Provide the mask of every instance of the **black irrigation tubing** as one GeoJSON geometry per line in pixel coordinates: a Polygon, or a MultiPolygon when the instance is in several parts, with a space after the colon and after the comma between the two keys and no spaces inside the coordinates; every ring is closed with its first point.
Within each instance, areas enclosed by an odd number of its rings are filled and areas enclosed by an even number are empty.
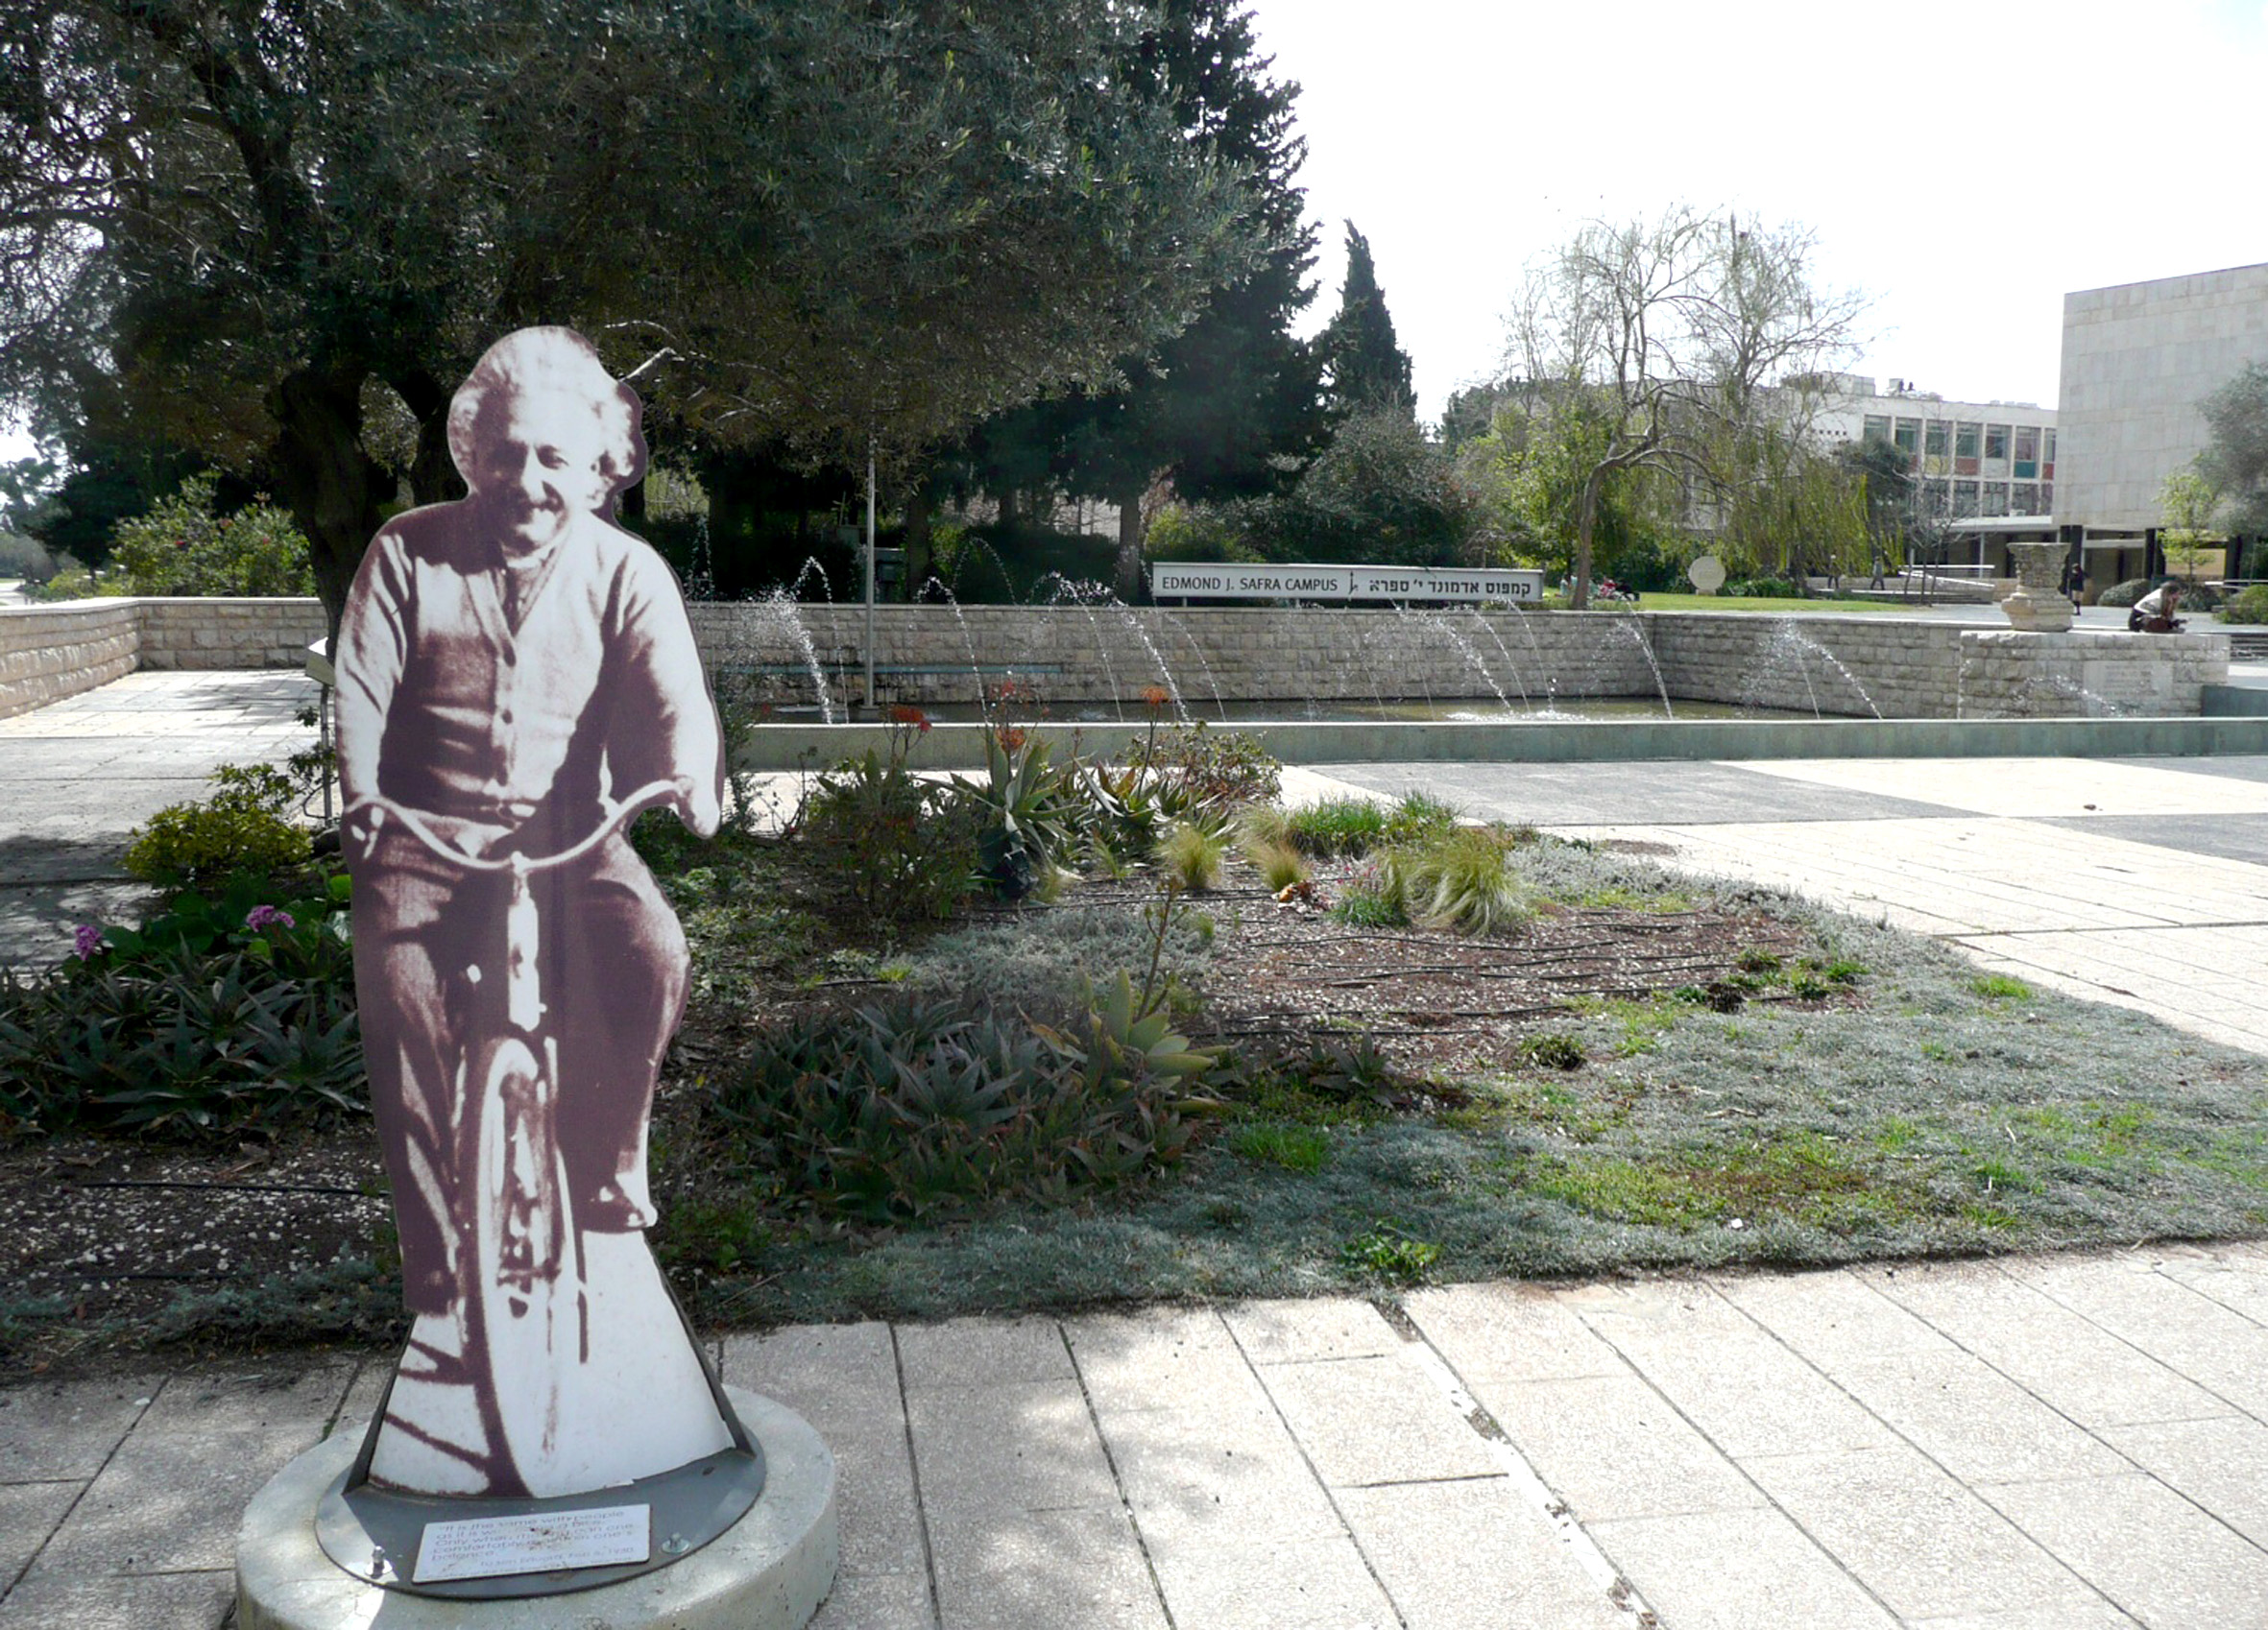
{"type": "Polygon", "coordinates": [[[77,1188],[150,1188],[281,1193],[301,1193],[349,1197],[360,1199],[382,1200],[383,1196],[371,1195],[360,1189],[335,1186],[159,1180],[71,1180],[68,1186],[77,1188]]]}

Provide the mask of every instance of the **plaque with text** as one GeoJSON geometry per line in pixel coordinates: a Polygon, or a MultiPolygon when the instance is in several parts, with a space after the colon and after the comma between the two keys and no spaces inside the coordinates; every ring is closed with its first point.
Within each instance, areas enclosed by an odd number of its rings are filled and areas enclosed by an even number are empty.
{"type": "Polygon", "coordinates": [[[651,1552],[651,1506],[641,1504],[429,1523],[423,1530],[412,1582],[422,1584],[644,1562],[651,1552]]]}

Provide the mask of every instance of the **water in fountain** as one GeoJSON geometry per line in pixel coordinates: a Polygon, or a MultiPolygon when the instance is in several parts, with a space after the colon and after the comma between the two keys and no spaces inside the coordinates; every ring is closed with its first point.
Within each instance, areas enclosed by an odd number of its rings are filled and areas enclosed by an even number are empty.
{"type": "Polygon", "coordinates": [[[1196,657],[1208,686],[1213,694],[1217,710],[1224,722],[1228,717],[1228,711],[1220,691],[1217,676],[1203,647],[1190,632],[1185,621],[1173,612],[1159,607],[1158,613],[1168,626],[1176,632],[1196,657]]]}
{"type": "Polygon", "coordinates": [[[823,565],[815,556],[807,558],[794,580],[784,592],[789,599],[800,602],[803,598],[806,581],[815,574],[818,580],[822,601],[830,606],[833,604],[831,582],[823,565]]]}
{"type": "Polygon", "coordinates": [[[1675,716],[1661,670],[1644,632],[1634,620],[1623,615],[1606,613],[1594,615],[1591,620],[1601,629],[1601,638],[1593,650],[1594,668],[1604,672],[1605,649],[1617,639],[1623,639],[1634,645],[1645,661],[1653,681],[1665,716],[1675,716]]]}
{"type": "Polygon", "coordinates": [[[1468,613],[1474,622],[1494,640],[1507,667],[1511,673],[1515,686],[1520,692],[1524,706],[1532,703],[1527,686],[1521,676],[1519,666],[1496,627],[1477,606],[1470,609],[1468,613]]]}
{"type": "Polygon", "coordinates": [[[1767,687],[1772,680],[1792,670],[1803,683],[1815,718],[1823,716],[1812,679],[1813,664],[1837,677],[1876,720],[1884,717],[1865,686],[1830,650],[1804,633],[1794,618],[1777,619],[1761,663],[1738,698],[1743,707],[1766,706],[1767,687]]]}
{"type": "Polygon", "coordinates": [[[1191,716],[1178,683],[1151,636],[1131,609],[1113,595],[1103,603],[1105,609],[1116,612],[1123,624],[1140,641],[1146,651],[1168,693],[1177,719],[1184,724],[1191,722],[1191,716]]]}
{"type": "Polygon", "coordinates": [[[694,539],[690,554],[687,597],[693,601],[712,601],[716,598],[707,515],[702,514],[695,516],[694,539]]]}
{"type": "Polygon", "coordinates": [[[837,722],[835,708],[814,643],[798,609],[798,603],[787,589],[776,589],[754,601],[760,622],[772,624],[784,633],[801,658],[804,669],[809,677],[822,719],[830,725],[837,722]]]}
{"type": "MultiPolygon", "coordinates": [[[[1372,648],[1374,639],[1374,621],[1366,618],[1354,624],[1358,632],[1356,639],[1341,642],[1352,656],[1358,656],[1367,672],[1374,704],[1383,707],[1385,701],[1380,683],[1377,664],[1372,648]]],[[[1343,626],[1356,614],[1341,607],[1325,605],[1318,608],[1328,612],[1343,626]]],[[[1316,699],[1310,697],[1307,707],[1310,714],[1315,714],[1316,699]]]]}
{"type": "Polygon", "coordinates": [[[1512,711],[1508,698],[1488,669],[1478,649],[1450,624],[1444,614],[1404,607],[1403,611],[1442,635],[1495,697],[1502,711],[1508,716],[1512,711]]]}
{"type": "Polygon", "coordinates": [[[979,660],[959,602],[949,586],[932,575],[923,586],[918,598],[928,601],[932,588],[953,612],[968,657],[976,705],[989,712],[989,704],[985,693],[979,660]]]}
{"type": "Polygon", "coordinates": [[[1074,605],[1084,611],[1098,656],[1102,665],[1113,706],[1121,723],[1124,720],[1124,699],[1118,683],[1115,667],[1096,609],[1097,600],[1109,597],[1107,589],[1101,585],[1087,581],[1070,579],[1060,572],[1049,572],[1035,587],[1035,592],[1052,583],[1046,604],[1050,610],[1058,610],[1065,604],[1074,605]]]}

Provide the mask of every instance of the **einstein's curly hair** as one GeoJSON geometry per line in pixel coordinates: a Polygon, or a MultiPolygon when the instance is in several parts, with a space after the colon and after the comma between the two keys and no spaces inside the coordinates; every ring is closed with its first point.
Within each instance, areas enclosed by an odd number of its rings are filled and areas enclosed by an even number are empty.
{"type": "Polygon", "coordinates": [[[641,427],[641,403],[636,392],[610,375],[593,346],[580,334],[562,325],[522,328],[495,343],[484,354],[451,399],[446,437],[453,463],[470,483],[476,479],[475,438],[481,418],[496,393],[507,390],[520,397],[543,396],[586,409],[598,419],[608,443],[600,462],[615,492],[636,482],[643,473],[648,453],[641,427]]]}

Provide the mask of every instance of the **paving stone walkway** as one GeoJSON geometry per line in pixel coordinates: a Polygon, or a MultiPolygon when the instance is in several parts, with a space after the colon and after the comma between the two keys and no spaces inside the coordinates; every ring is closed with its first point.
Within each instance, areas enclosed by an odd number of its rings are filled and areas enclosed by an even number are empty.
{"type": "MultiPolygon", "coordinates": [[[[1384,1304],[1341,1298],[1065,1318],[797,1328],[720,1343],[726,1378],[782,1399],[818,1426],[840,1461],[844,1570],[822,1630],[1066,1630],[1070,1627],[1775,1630],[2078,1630],[2268,1625],[2268,1244],[2238,1243],[1955,1264],[1422,1290],[1384,1304]]],[[[1773,882],[1952,940],[1984,961],[2268,1053],[2257,999],[2268,947],[2268,759],[1502,766],[1339,766],[1287,778],[1296,788],[1432,786],[1478,812],[1662,844],[1668,863],[1773,882]]],[[[368,1419],[392,1354],[0,1386],[0,1630],[210,1630],[229,1618],[234,1524],[253,1492],[299,1450],[368,1419]]],[[[0,728],[0,858],[28,830],[94,852],[111,832],[193,790],[210,757],[258,757],[289,734],[297,679],[148,675],[0,728]]],[[[38,924],[38,886],[0,876],[0,904],[38,924]]]]}
{"type": "MultiPolygon", "coordinates": [[[[1494,1282],[1424,1290],[1385,1305],[1340,1298],[1077,1317],[797,1328],[720,1344],[725,1378],[784,1400],[816,1426],[839,1459],[844,1569],[819,1630],[2079,1630],[2139,1625],[2221,1630],[2268,1622],[2268,1247],[2252,1244],[1786,1275],[1740,1275],[1551,1287],[1494,1282]]],[[[299,1450],[366,1420],[390,1359],[376,1356],[0,1389],[0,1630],[211,1630],[230,1612],[233,1528],[251,1494],[299,1450]]]]}

